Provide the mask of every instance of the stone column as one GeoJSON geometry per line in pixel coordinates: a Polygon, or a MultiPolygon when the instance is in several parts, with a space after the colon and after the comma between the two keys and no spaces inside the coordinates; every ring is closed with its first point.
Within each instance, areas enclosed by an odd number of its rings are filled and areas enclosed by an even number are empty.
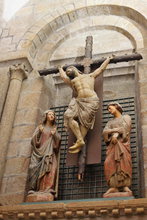
{"type": "Polygon", "coordinates": [[[12,128],[15,116],[17,106],[19,98],[22,82],[26,77],[27,79],[27,71],[25,68],[24,64],[18,64],[11,67],[10,68],[10,83],[7,95],[3,113],[1,121],[0,130],[0,174],[0,187],[1,185],[2,179],[4,172],[8,147],[10,136],[11,136],[12,128]]]}

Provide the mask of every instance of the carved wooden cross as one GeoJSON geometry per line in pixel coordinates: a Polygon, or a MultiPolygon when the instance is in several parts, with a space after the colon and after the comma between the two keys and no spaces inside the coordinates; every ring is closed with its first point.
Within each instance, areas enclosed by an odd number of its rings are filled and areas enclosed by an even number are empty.
{"type": "MultiPolygon", "coordinates": [[[[64,65],[63,67],[64,71],[67,67],[72,66],[74,66],[78,68],[79,70],[83,69],[83,65],[84,67],[84,71],[86,74],[89,69],[90,65],[92,69],[96,69],[97,68],[104,62],[106,58],[103,58],[94,60],[90,59],[92,58],[92,36],[88,36],[86,42],[86,48],[88,49],[85,49],[85,57],[82,63],[76,63],[68,65],[64,65]]],[[[139,60],[143,58],[142,57],[139,53],[134,53],[130,54],[121,56],[115,56],[112,60],[111,58],[110,63],[126,62],[135,60],[139,60]]],[[[44,76],[46,75],[58,73],[58,69],[57,67],[53,67],[48,69],[40,70],[39,71],[40,76],[44,76]]]]}

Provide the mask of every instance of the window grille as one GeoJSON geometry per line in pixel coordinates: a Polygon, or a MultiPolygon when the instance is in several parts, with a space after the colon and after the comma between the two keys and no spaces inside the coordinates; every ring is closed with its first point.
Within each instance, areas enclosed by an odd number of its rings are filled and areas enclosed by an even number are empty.
{"type": "MultiPolygon", "coordinates": [[[[63,117],[64,113],[68,106],[62,106],[53,108],[56,113],[58,126],[58,129],[62,137],[60,155],[60,164],[59,177],[58,196],[57,200],[64,200],[83,199],[98,198],[102,198],[103,193],[107,192],[108,187],[104,175],[104,163],[106,150],[106,146],[103,140],[102,143],[102,159],[101,164],[86,165],[85,173],[85,177],[83,182],[77,181],[77,175],[78,169],[76,166],[68,167],[66,165],[66,158],[67,146],[68,136],[63,126],[63,117]]],[[[130,97],[128,98],[124,98],[112,100],[107,100],[103,101],[103,129],[107,122],[112,116],[108,113],[107,108],[108,103],[114,101],[118,101],[122,105],[123,109],[123,114],[129,114],[132,119],[131,141],[131,145],[132,163],[133,169],[132,186],[131,188],[135,197],[140,197],[140,189],[139,174],[138,176],[139,170],[139,161],[137,141],[137,129],[136,125],[135,106],[134,97],[130,97]]]]}

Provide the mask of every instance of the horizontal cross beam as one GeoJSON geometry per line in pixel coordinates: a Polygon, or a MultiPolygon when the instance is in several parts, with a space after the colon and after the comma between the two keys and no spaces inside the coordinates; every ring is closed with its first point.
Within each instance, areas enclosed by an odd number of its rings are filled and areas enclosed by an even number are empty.
{"type": "MultiPolygon", "coordinates": [[[[143,59],[141,55],[138,53],[134,53],[132,54],[119,56],[115,56],[114,58],[110,60],[110,64],[111,63],[126,62],[131,61],[143,59]]],[[[56,67],[54,67],[49,69],[39,70],[40,77],[41,76],[46,76],[44,75],[54,74],[58,73],[58,68],[56,67]]],[[[93,68],[97,68],[107,59],[105,58],[100,58],[102,59],[94,60],[92,61],[91,66],[93,68]]],[[[75,64],[65,65],[63,67],[64,71],[67,67],[71,66],[74,66],[78,68],[79,70],[83,69],[84,65],[84,63],[79,63],[75,64]]]]}

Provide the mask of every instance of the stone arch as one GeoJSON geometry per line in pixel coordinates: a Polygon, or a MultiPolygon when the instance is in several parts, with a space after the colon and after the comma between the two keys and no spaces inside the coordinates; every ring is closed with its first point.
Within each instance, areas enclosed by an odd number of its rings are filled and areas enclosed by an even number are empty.
{"type": "Polygon", "coordinates": [[[66,35],[62,36],[62,38],[57,41],[59,42],[55,42],[54,48],[53,46],[50,52],[51,55],[55,49],[60,45],[61,45],[62,42],[70,38],[71,35],[74,36],[79,34],[79,32],[82,33],[89,30],[90,31],[97,29],[98,30],[110,30],[118,32],[125,36],[131,43],[132,45],[133,50],[135,51],[137,48],[137,43],[135,37],[136,36],[133,36],[130,32],[125,29],[122,28],[118,26],[108,25],[98,25],[96,26],[86,27],[78,30],[72,33],[70,33],[66,35]]]}
{"type": "MultiPolygon", "coordinates": [[[[129,32],[125,31],[122,29],[118,27],[110,26],[102,26],[104,27],[97,26],[99,27],[95,27],[99,29],[111,30],[116,31],[120,33],[125,33],[125,35],[131,43],[132,45],[133,50],[135,50],[136,46],[136,42],[132,35],[129,32]]],[[[46,61],[47,59],[46,64],[49,61],[52,56],[52,55],[57,48],[65,41],[69,39],[71,36],[71,34],[68,34],[60,38],[52,44],[52,46],[48,52],[48,54],[46,50],[46,61]]],[[[91,28],[86,27],[88,28],[80,29],[80,32],[84,32],[87,30],[85,29],[90,30],[94,29],[91,27],[89,27],[91,28]]],[[[78,35],[79,31],[75,31],[77,32],[72,33],[73,37],[77,35],[78,35]]],[[[46,45],[46,43],[41,49],[41,51],[45,51],[46,45]]],[[[36,59],[40,56],[39,51],[35,58],[36,59]]],[[[47,67],[47,65],[46,65],[43,67],[41,68],[47,67]]]]}
{"type": "MultiPolygon", "coordinates": [[[[110,16],[108,21],[107,16],[94,16],[91,20],[91,22],[89,22],[90,18],[86,18],[82,19],[76,21],[71,24],[67,25],[63,28],[51,34],[50,35],[50,36],[46,42],[42,45],[35,58],[35,63],[40,63],[41,62],[37,60],[37,62],[36,62],[37,56],[40,60],[41,56],[41,51],[43,51],[43,59],[46,60],[46,64],[49,61],[52,54],[61,44],[72,36],[80,34],[87,31],[87,30],[91,30],[91,31],[95,29],[99,30],[101,29],[117,31],[118,32],[125,36],[131,43],[133,49],[139,48],[143,47],[143,41],[142,36],[136,27],[128,21],[127,21],[123,18],[119,18],[119,21],[117,17],[118,16],[110,16]],[[81,25],[80,26],[77,24],[81,23],[81,25]],[[107,19],[107,22],[103,21],[107,19]],[[123,28],[124,24],[126,26],[123,28]],[[128,30],[129,27],[129,32],[128,30]]],[[[40,67],[43,68],[49,66],[47,65],[40,67]]]]}
{"type": "Polygon", "coordinates": [[[18,46],[18,51],[20,48],[20,50],[24,49],[28,51],[29,51],[30,56],[31,56],[33,60],[35,56],[38,49],[46,40],[50,35],[51,34],[70,23],[83,17],[91,16],[104,15],[111,15],[122,16],[131,21],[138,29],[142,34],[144,39],[144,44],[146,44],[145,33],[145,28],[147,28],[147,21],[144,15],[142,14],[138,11],[134,9],[127,6],[122,5],[118,5],[106,4],[103,3],[101,6],[100,4],[94,5],[89,5],[86,7],[80,8],[76,7],[76,3],[75,5],[75,9],[70,11],[71,12],[61,14],[55,18],[54,19],[49,15],[44,16],[41,20],[26,33],[25,34],[23,38],[20,42],[18,46]]]}

